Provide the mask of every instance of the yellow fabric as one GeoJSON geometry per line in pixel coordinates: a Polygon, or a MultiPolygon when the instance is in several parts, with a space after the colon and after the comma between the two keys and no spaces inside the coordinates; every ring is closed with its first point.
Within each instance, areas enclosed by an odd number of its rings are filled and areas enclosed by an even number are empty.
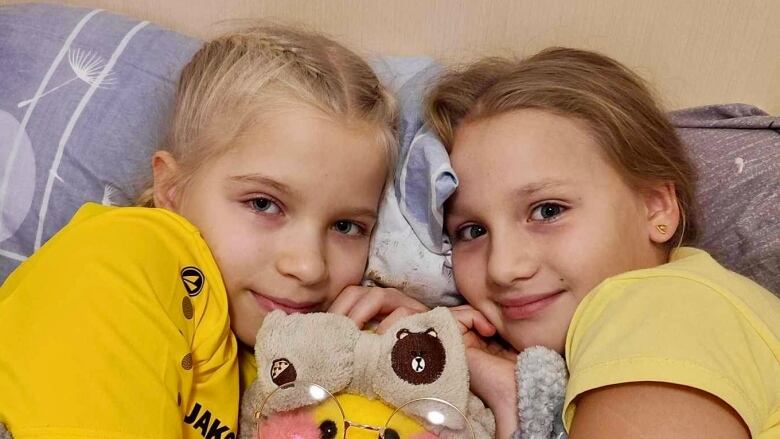
{"type": "Polygon", "coordinates": [[[740,415],[756,439],[780,438],[780,300],[755,283],[722,267],[703,251],[690,248],[682,248],[673,252],[670,262],[659,267],[625,273],[606,280],[586,296],[576,311],[567,334],[566,353],[570,376],[564,408],[564,421],[568,430],[576,411],[576,397],[589,390],[613,384],[644,381],[673,383],[703,390],[722,399],[740,415]]]}
{"type": "Polygon", "coordinates": [[[44,438],[234,438],[237,425],[239,396],[239,377],[236,340],[229,327],[226,291],[213,257],[195,227],[169,210],[144,208],[110,208],[89,203],[81,208],[72,221],[10,276],[0,290],[0,422],[5,422],[16,439],[44,438]],[[200,290],[192,270],[182,273],[185,267],[197,267],[205,279],[200,290]]]}
{"type": "MultiPolygon", "coordinates": [[[[367,425],[377,427],[382,427],[386,425],[396,431],[401,438],[411,438],[415,435],[426,432],[425,428],[418,422],[401,412],[394,413],[394,409],[378,399],[370,399],[358,394],[343,393],[335,396],[346,418],[352,424],[367,425]]],[[[328,401],[318,406],[314,414],[315,424],[318,425],[327,420],[332,420],[338,425],[343,425],[341,413],[337,405],[328,401]]],[[[375,431],[353,427],[347,430],[345,439],[374,439],[378,436],[375,431]]]]}
{"type": "Polygon", "coordinates": [[[257,376],[257,365],[253,350],[242,344],[239,344],[239,348],[238,359],[240,375],[240,392],[242,396],[244,392],[255,380],[257,376]]]}

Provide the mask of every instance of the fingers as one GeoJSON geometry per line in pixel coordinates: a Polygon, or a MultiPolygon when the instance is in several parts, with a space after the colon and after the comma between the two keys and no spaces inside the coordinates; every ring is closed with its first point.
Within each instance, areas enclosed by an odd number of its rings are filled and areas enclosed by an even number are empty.
{"type": "Polygon", "coordinates": [[[376,334],[383,334],[395,323],[399,320],[406,317],[419,313],[421,311],[416,311],[402,306],[391,312],[388,316],[383,319],[376,329],[376,334]]]}
{"type": "Polygon", "coordinates": [[[354,286],[349,286],[344,289],[336,298],[329,308],[327,312],[347,316],[350,310],[354,307],[355,303],[361,299],[364,296],[370,287],[354,286]]]}
{"type": "Polygon", "coordinates": [[[463,342],[466,349],[473,348],[481,350],[487,349],[488,345],[484,338],[481,337],[473,331],[466,331],[463,335],[463,342]]]}
{"type": "Polygon", "coordinates": [[[495,356],[484,350],[474,347],[466,348],[466,354],[470,378],[471,387],[475,394],[492,403],[504,398],[516,398],[515,362],[495,356]]]}
{"type": "Polygon", "coordinates": [[[490,339],[486,344],[484,350],[489,353],[508,360],[514,362],[515,362],[518,354],[519,354],[513,347],[505,345],[494,339],[490,339]]]}
{"type": "Polygon", "coordinates": [[[490,337],[496,334],[496,328],[482,313],[470,306],[466,305],[455,307],[450,309],[456,320],[460,323],[461,332],[464,333],[469,330],[473,330],[483,337],[490,337]]]}
{"type": "Polygon", "coordinates": [[[480,397],[493,412],[496,423],[496,437],[509,437],[518,427],[519,420],[517,408],[518,397],[517,392],[517,383],[515,373],[515,362],[496,357],[483,350],[471,348],[466,351],[470,377],[470,387],[473,393],[480,397]]]}
{"type": "MultiPolygon", "coordinates": [[[[341,293],[330,307],[329,312],[344,315],[353,320],[359,328],[363,328],[369,321],[381,319],[392,314],[397,310],[401,310],[393,316],[393,321],[411,314],[428,311],[427,307],[421,303],[407,296],[398,290],[393,288],[350,286],[341,293]]],[[[393,322],[383,325],[379,324],[383,331],[387,329],[393,322]]]]}

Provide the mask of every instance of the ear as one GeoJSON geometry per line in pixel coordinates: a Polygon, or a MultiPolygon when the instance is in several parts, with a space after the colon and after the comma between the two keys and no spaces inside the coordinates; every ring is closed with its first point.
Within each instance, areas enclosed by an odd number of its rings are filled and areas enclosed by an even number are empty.
{"type": "Polygon", "coordinates": [[[651,241],[657,244],[663,244],[670,240],[674,235],[680,222],[680,216],[681,214],[674,183],[670,182],[659,183],[643,191],[644,202],[647,214],[647,221],[648,235],[651,241]]]}
{"type": "Polygon", "coordinates": [[[176,212],[177,202],[177,188],[176,183],[179,178],[179,167],[173,156],[168,151],[156,151],[152,158],[152,166],[154,185],[154,203],[156,207],[162,207],[176,212]]]}

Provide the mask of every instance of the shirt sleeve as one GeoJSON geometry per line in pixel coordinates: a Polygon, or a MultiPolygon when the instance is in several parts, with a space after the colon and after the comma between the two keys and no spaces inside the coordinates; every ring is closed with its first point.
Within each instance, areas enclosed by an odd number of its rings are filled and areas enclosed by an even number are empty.
{"type": "Polygon", "coordinates": [[[566,350],[570,376],[564,407],[564,419],[568,431],[575,413],[577,397],[587,391],[614,384],[644,381],[671,383],[699,389],[718,397],[732,407],[744,420],[754,435],[762,429],[762,413],[767,411],[762,402],[764,391],[761,374],[755,365],[756,360],[772,364],[772,353],[758,335],[751,321],[727,295],[705,282],[693,279],[665,275],[653,278],[610,280],[589,295],[580,305],[573,319],[568,333],[566,350]]]}
{"type": "Polygon", "coordinates": [[[5,422],[16,439],[31,438],[176,438],[182,436],[181,393],[187,389],[192,367],[189,342],[192,326],[181,310],[186,293],[179,274],[181,264],[198,256],[187,249],[185,232],[173,222],[158,224],[148,215],[117,215],[105,214],[66,227],[10,277],[0,293],[0,421],[5,422]]]}

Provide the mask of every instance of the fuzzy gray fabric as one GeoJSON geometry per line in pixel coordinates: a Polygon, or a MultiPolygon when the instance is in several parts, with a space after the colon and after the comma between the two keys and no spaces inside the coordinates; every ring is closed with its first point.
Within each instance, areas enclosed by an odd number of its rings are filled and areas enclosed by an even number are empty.
{"type": "Polygon", "coordinates": [[[565,432],[562,421],[562,412],[568,375],[565,360],[556,351],[540,346],[536,346],[524,350],[518,357],[516,369],[516,374],[518,386],[518,410],[520,422],[520,429],[513,434],[512,439],[564,439],[568,437],[565,432]]]}
{"type": "Polygon", "coordinates": [[[7,431],[4,425],[0,423],[0,439],[12,439],[12,438],[11,434],[7,431]]]}

